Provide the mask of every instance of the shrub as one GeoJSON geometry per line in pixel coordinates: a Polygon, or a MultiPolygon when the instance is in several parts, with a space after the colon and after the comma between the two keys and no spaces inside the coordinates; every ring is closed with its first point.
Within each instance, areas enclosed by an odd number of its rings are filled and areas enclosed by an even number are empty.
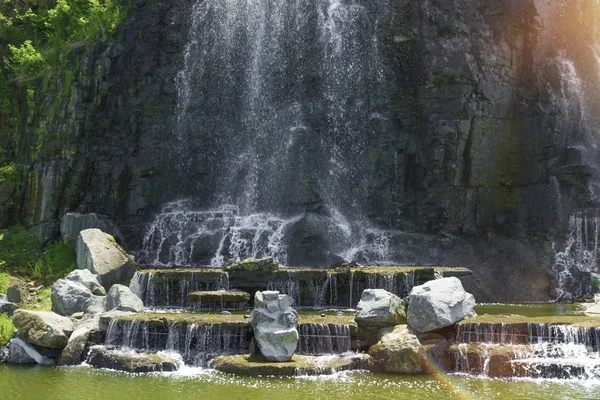
{"type": "Polygon", "coordinates": [[[29,275],[33,265],[40,256],[42,248],[41,243],[37,237],[20,225],[17,225],[12,227],[2,235],[0,235],[0,271],[9,273],[15,275],[29,275]]]}
{"type": "Polygon", "coordinates": [[[0,294],[4,294],[7,292],[9,285],[10,287],[10,282],[9,275],[5,273],[0,273],[0,294]]]}
{"type": "Polygon", "coordinates": [[[75,253],[71,250],[63,243],[60,241],[49,244],[41,256],[33,265],[31,276],[36,279],[45,283],[52,282],[67,275],[70,272],[77,268],[75,253]]]}

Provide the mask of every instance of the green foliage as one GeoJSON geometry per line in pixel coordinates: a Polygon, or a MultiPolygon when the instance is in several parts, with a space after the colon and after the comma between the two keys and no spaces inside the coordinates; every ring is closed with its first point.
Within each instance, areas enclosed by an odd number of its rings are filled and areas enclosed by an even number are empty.
{"type": "Polygon", "coordinates": [[[22,226],[18,225],[12,227],[4,234],[0,240],[0,271],[14,275],[32,278],[44,283],[48,283],[63,277],[70,272],[77,268],[75,253],[69,249],[60,241],[54,242],[48,245],[43,249],[39,239],[22,226]]]}
{"type": "Polygon", "coordinates": [[[52,291],[50,287],[44,288],[38,291],[38,303],[23,303],[20,308],[33,310],[38,311],[51,311],[52,307],[51,294],[52,291]]]}
{"type": "Polygon", "coordinates": [[[5,294],[7,291],[10,285],[10,277],[8,274],[4,273],[0,273],[0,294],[5,294]]]}
{"type": "Polygon", "coordinates": [[[32,75],[40,73],[47,67],[47,63],[41,53],[33,47],[31,40],[27,40],[19,47],[9,44],[8,46],[9,54],[5,61],[6,65],[16,74],[23,74],[32,75]]]}
{"type": "Polygon", "coordinates": [[[42,249],[41,243],[37,237],[20,225],[15,225],[0,237],[0,271],[7,272],[13,275],[28,275],[31,270],[31,267],[40,256],[42,249]]]}
{"type": "Polygon", "coordinates": [[[3,346],[13,337],[16,330],[12,322],[12,318],[9,317],[5,314],[0,314],[0,346],[3,346]]]}
{"type": "Polygon", "coordinates": [[[63,243],[61,241],[57,241],[47,246],[47,247],[42,255],[32,266],[31,276],[35,279],[42,282],[52,282],[67,275],[70,272],[77,268],[75,253],[71,250],[63,243]]]}
{"type": "Polygon", "coordinates": [[[11,180],[15,182],[18,182],[20,177],[18,172],[14,163],[10,163],[6,165],[1,167],[0,168],[0,183],[2,183],[6,181],[7,180],[11,180]]]}
{"type": "Polygon", "coordinates": [[[600,290],[600,282],[598,278],[597,277],[593,277],[591,283],[599,292],[600,290]]]}

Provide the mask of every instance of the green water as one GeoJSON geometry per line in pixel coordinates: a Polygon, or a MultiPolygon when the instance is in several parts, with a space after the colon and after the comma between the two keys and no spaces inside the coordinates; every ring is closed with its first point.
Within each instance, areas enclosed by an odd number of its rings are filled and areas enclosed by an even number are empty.
{"type": "Polygon", "coordinates": [[[530,317],[555,316],[580,315],[583,314],[583,308],[581,304],[567,304],[545,303],[532,303],[528,304],[479,304],[474,308],[478,315],[488,314],[492,315],[507,314],[515,314],[530,317]]]}
{"type": "Polygon", "coordinates": [[[600,399],[600,383],[518,381],[481,379],[463,376],[450,376],[439,379],[428,377],[401,377],[353,372],[329,377],[297,378],[248,378],[236,377],[205,370],[199,370],[177,375],[133,375],[83,367],[75,368],[0,366],[0,399],[42,399],[46,400],[115,399],[167,399],[171,400],[210,399],[232,399],[257,400],[266,399],[425,399],[429,400],[478,399],[600,399]]]}

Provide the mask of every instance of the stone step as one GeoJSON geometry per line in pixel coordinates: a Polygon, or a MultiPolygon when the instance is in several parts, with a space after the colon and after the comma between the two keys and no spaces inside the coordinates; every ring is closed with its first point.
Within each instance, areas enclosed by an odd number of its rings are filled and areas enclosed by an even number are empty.
{"type": "Polygon", "coordinates": [[[584,358],[586,359],[558,359],[549,358],[545,359],[532,359],[514,360],[507,363],[511,372],[511,377],[545,378],[564,379],[583,378],[592,379],[596,379],[600,378],[600,359],[584,358]]]}
{"type": "Polygon", "coordinates": [[[243,309],[247,307],[251,297],[249,293],[241,291],[229,291],[221,290],[219,291],[199,291],[188,293],[187,296],[188,301],[192,304],[192,309],[196,310],[209,309],[232,310],[239,309],[243,309]]]}

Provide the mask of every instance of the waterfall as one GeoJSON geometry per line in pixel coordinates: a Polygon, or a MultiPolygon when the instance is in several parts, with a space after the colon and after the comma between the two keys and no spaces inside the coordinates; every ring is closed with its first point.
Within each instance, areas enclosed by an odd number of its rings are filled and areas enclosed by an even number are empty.
{"type": "Polygon", "coordinates": [[[305,323],[298,326],[300,338],[297,351],[298,354],[318,355],[333,354],[341,354],[351,351],[351,340],[350,329],[348,325],[340,324],[327,324],[305,323]]]}
{"type": "Polygon", "coordinates": [[[536,323],[468,323],[458,325],[456,340],[458,344],[451,347],[450,352],[454,361],[454,371],[459,372],[481,374],[487,376],[520,376],[554,378],[577,378],[596,379],[600,378],[600,328],[583,327],[558,324],[536,323]]]}
{"type": "Polygon", "coordinates": [[[132,350],[146,352],[153,352],[165,350],[179,353],[187,365],[198,366],[205,366],[209,360],[219,355],[230,354],[243,354],[248,352],[250,341],[247,324],[243,323],[231,323],[197,324],[192,322],[160,321],[123,321],[116,319],[112,319],[109,324],[105,341],[106,346],[114,347],[125,350],[132,350]]]}

